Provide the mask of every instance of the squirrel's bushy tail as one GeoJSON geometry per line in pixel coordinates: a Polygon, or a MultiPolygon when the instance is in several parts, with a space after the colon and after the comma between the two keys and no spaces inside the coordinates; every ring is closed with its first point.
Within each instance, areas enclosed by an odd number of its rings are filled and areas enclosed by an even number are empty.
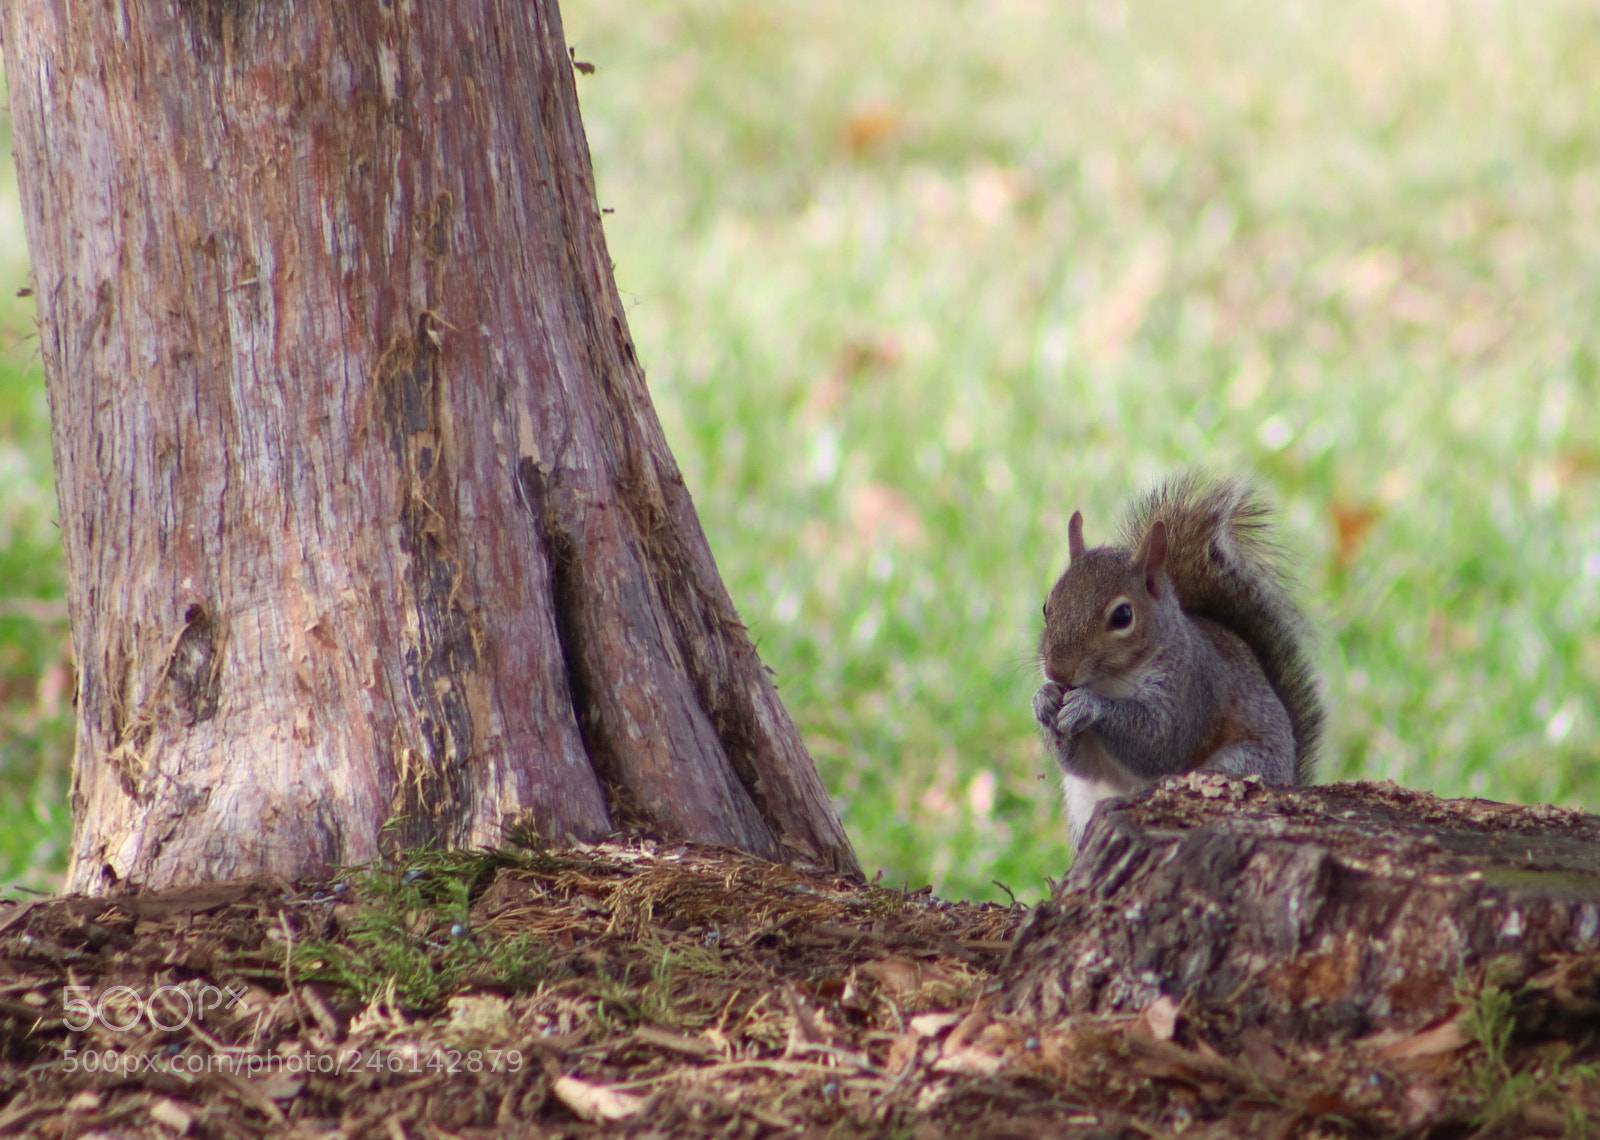
{"type": "Polygon", "coordinates": [[[1290,597],[1282,553],[1272,534],[1271,511],[1248,483],[1237,479],[1212,479],[1191,473],[1170,480],[1135,503],[1123,525],[1123,545],[1137,551],[1154,521],[1161,520],[1167,525],[1167,567],[1184,610],[1218,622],[1241,636],[1258,659],[1269,682],[1288,711],[1295,743],[1297,783],[1307,783],[1312,776],[1326,712],[1310,657],[1311,633],[1309,623],[1290,597]]]}

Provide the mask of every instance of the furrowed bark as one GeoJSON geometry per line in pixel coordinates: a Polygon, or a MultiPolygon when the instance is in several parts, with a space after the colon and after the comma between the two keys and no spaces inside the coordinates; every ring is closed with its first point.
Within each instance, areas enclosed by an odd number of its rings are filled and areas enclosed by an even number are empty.
{"type": "Polygon", "coordinates": [[[1489,972],[1502,985],[1518,985],[1568,957],[1600,951],[1600,817],[1549,806],[1525,807],[1478,800],[1445,800],[1385,783],[1275,789],[1256,780],[1196,772],[1099,808],[1069,874],[1020,931],[1004,976],[1004,1009],[1052,1020],[1078,1013],[1139,1010],[1165,994],[1210,1025],[1229,1029],[1263,1026],[1279,1037],[1312,1044],[1386,1031],[1412,1032],[1458,1009],[1489,972]]]}

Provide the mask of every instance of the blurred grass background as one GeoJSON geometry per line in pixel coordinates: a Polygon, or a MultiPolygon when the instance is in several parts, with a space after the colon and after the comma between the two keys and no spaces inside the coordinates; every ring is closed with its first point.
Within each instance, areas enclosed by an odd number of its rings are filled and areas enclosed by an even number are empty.
{"type": "MultiPolygon", "coordinates": [[[[1054,784],[1028,717],[1043,594],[1065,561],[1065,519],[1081,506],[1097,542],[1130,494],[1183,466],[1254,472],[1277,504],[1318,626],[1335,713],[1324,778],[1388,778],[1447,794],[1600,807],[1600,106],[1600,12],[1587,3],[1394,0],[1267,4],[1032,0],[567,1],[567,38],[597,72],[578,80],[616,271],[655,398],[729,586],[803,731],[867,870],[951,896],[1036,898],[1069,861],[1054,784]]],[[[26,301],[8,300],[27,277],[13,187],[0,196],[5,352],[0,368],[0,856],[6,881],[49,885],[61,867],[70,729],[46,423],[26,301]]]]}
{"type": "MultiPolygon", "coordinates": [[[[66,620],[61,549],[56,528],[49,416],[36,347],[33,301],[25,295],[31,280],[13,163],[0,162],[0,891],[18,885],[38,890],[57,890],[63,872],[71,822],[67,799],[73,743],[73,677],[69,627],[66,620]]],[[[9,117],[0,114],[0,141],[10,155],[9,117]]]]}

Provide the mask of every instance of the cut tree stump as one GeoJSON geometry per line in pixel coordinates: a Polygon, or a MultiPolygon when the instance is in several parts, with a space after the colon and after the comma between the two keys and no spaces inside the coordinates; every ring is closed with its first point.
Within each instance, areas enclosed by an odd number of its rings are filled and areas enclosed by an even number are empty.
{"type": "Polygon", "coordinates": [[[1002,1009],[1051,1020],[1078,1013],[1141,1010],[1164,994],[1221,1030],[1265,1026],[1280,1038],[1309,1042],[1415,1028],[1450,1013],[1463,999],[1462,986],[1489,972],[1500,985],[1523,981],[1568,955],[1600,950],[1600,818],[1574,809],[1439,798],[1385,782],[1284,789],[1217,774],[1195,773],[1101,808],[1067,877],[1020,931],[1004,974],[1002,1009]]]}

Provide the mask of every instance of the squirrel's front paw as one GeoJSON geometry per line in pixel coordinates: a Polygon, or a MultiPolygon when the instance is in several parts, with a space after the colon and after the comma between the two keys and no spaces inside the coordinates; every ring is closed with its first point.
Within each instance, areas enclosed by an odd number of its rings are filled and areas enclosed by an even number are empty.
{"type": "Polygon", "coordinates": [[[1046,681],[1036,693],[1033,702],[1033,713],[1038,723],[1051,733],[1055,732],[1057,716],[1060,710],[1064,690],[1060,685],[1052,681],[1046,681]]]}
{"type": "Polygon", "coordinates": [[[1064,692],[1052,727],[1060,735],[1067,738],[1073,738],[1100,718],[1107,703],[1107,699],[1085,688],[1074,688],[1064,692]]]}

